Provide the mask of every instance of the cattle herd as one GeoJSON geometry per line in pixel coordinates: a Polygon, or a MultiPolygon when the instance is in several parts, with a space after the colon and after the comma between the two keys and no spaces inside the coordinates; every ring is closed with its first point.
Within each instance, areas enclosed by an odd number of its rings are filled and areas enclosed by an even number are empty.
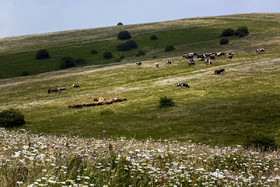
{"type": "Polygon", "coordinates": [[[127,99],[122,97],[119,97],[115,98],[111,98],[113,99],[105,98],[94,98],[94,101],[89,103],[81,104],[73,104],[68,106],[68,108],[76,108],[89,107],[94,106],[107,105],[117,102],[122,102],[127,100],[127,99]]]}
{"type": "MultiPolygon", "coordinates": [[[[222,57],[222,56],[226,57],[227,55],[225,52],[213,53],[207,53],[199,54],[195,52],[194,52],[183,55],[183,58],[188,59],[189,59],[188,64],[189,66],[193,66],[196,64],[195,61],[204,61],[206,65],[212,65],[212,64],[211,60],[215,59],[217,57],[222,57]]],[[[107,99],[109,98],[95,98],[93,102],[82,104],[73,104],[68,106],[68,108],[78,108],[94,106],[106,105],[111,104],[115,102],[120,102],[125,101],[128,99],[120,97],[116,97],[118,98],[107,99]]],[[[60,88],[56,88],[48,89],[48,93],[55,92],[59,92],[67,89],[63,87],[58,87],[60,88]]],[[[179,83],[178,82],[177,87],[181,87],[190,88],[190,86],[186,83],[179,83]]],[[[221,74],[221,73],[225,72],[225,69],[215,69],[213,74],[221,74]]],[[[233,52],[228,52],[228,58],[231,59],[233,58],[235,53],[233,52]]],[[[264,48],[259,48],[261,49],[256,49],[256,53],[266,52],[264,48]]],[[[167,65],[172,65],[172,61],[168,60],[164,63],[167,65]]],[[[73,84],[72,88],[79,88],[80,86],[76,84],[73,84]]],[[[142,62],[136,62],[137,67],[138,66],[142,66],[142,62]]],[[[159,68],[159,64],[157,62],[154,67],[159,68]]]]}

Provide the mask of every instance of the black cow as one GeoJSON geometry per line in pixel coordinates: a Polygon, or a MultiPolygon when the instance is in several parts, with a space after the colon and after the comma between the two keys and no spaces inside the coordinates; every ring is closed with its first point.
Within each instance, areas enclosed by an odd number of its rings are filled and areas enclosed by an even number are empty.
{"type": "Polygon", "coordinates": [[[183,87],[190,88],[190,86],[186,83],[179,83],[178,82],[177,87],[183,87]]]}
{"type": "Polygon", "coordinates": [[[172,65],[172,63],[169,59],[168,61],[167,59],[166,64],[168,64],[172,65]]]}
{"type": "Polygon", "coordinates": [[[195,63],[193,59],[192,59],[188,62],[189,66],[194,65],[195,65],[195,63]]]}
{"type": "Polygon", "coordinates": [[[141,64],[142,66],[142,62],[136,62],[136,65],[140,66],[141,64]]]}
{"type": "Polygon", "coordinates": [[[73,88],[76,88],[81,87],[79,85],[73,84],[73,88]]]}
{"type": "Polygon", "coordinates": [[[220,74],[226,70],[224,69],[216,69],[214,72],[214,74],[220,74]]]}

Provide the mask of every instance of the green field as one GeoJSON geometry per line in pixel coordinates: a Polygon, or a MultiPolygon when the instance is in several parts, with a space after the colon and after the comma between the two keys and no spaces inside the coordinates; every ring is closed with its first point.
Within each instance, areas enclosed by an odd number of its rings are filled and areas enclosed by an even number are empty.
{"type": "Polygon", "coordinates": [[[0,39],[0,110],[11,108],[18,108],[24,114],[27,124],[21,127],[36,133],[42,133],[76,135],[87,137],[102,137],[102,131],[106,130],[108,136],[119,137],[123,136],[144,139],[151,137],[157,139],[164,139],[191,140],[212,145],[226,145],[241,144],[247,135],[261,132],[274,137],[280,143],[279,123],[280,119],[280,89],[279,85],[280,77],[280,43],[279,32],[280,14],[249,14],[241,15],[187,19],[166,22],[123,26],[75,31],[67,31],[50,34],[0,39]],[[194,51],[201,53],[210,52],[233,51],[237,54],[231,60],[225,57],[215,59],[212,66],[208,66],[199,61],[195,67],[189,67],[181,55],[194,51]],[[120,30],[129,30],[140,48],[126,52],[117,52],[116,47],[120,42],[116,37],[120,30]],[[89,107],[78,109],[69,109],[67,105],[92,102],[95,97],[111,98],[116,97],[125,97],[128,101],[105,106],[89,107]],[[224,29],[229,28],[236,29],[240,26],[248,26],[250,35],[242,38],[234,37],[229,38],[230,42],[226,45],[219,45],[219,36],[224,29]],[[74,58],[83,58],[88,62],[87,66],[59,71],[60,59],[65,56],[70,56],[74,58]],[[159,108],[159,99],[164,96],[172,98],[175,103],[175,107],[165,108],[159,108]],[[43,48],[48,49],[52,58],[45,60],[35,60],[36,51],[43,48]],[[66,87],[65,92],[47,94],[48,88],[66,87]],[[110,60],[103,59],[102,54],[106,51],[111,51],[115,57],[110,60]],[[213,75],[214,68],[226,68],[226,73],[219,75],[213,75]],[[187,89],[175,87],[178,82],[187,82],[191,88],[187,89]],[[166,45],[173,45],[175,50],[167,53],[163,51],[166,45]],[[255,49],[265,47],[267,52],[260,54],[256,54],[255,49]],[[143,50],[147,55],[140,57],[135,57],[138,50],[143,50]],[[23,71],[28,71],[32,76],[19,77],[23,71]],[[151,35],[156,35],[159,39],[153,42],[149,39],[151,35]],[[91,49],[96,49],[99,53],[93,56],[89,53],[91,49]],[[122,62],[115,62],[122,54],[126,57],[122,62]],[[144,62],[142,66],[137,67],[134,63],[140,60],[144,62]],[[80,88],[72,89],[71,84],[80,84],[80,88]],[[164,64],[167,59],[172,61],[173,65],[164,64]],[[159,68],[154,67],[155,62],[160,64],[159,68]]]}

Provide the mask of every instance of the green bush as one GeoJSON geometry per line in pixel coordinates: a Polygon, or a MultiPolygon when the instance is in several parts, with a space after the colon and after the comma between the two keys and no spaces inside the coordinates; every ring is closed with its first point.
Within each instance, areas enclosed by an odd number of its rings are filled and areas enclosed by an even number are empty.
{"type": "Polygon", "coordinates": [[[61,60],[61,64],[60,68],[63,69],[74,67],[76,66],[74,59],[70,57],[63,57],[61,60]]]}
{"type": "Polygon", "coordinates": [[[136,42],[132,40],[130,40],[126,42],[118,45],[117,48],[117,50],[122,51],[126,51],[137,48],[138,46],[136,42]]]}
{"type": "Polygon", "coordinates": [[[274,138],[267,136],[263,134],[257,134],[255,135],[251,135],[246,137],[246,139],[243,144],[246,149],[249,148],[255,148],[259,150],[264,152],[277,150],[277,145],[274,138]]]}
{"type": "Polygon", "coordinates": [[[120,57],[121,60],[125,58],[124,54],[123,56],[122,54],[120,57]]]}
{"type": "Polygon", "coordinates": [[[116,62],[121,62],[121,59],[120,58],[116,58],[115,61],[116,62]]]}
{"type": "Polygon", "coordinates": [[[116,25],[120,26],[123,25],[123,24],[124,23],[120,22],[116,25]]]}
{"type": "Polygon", "coordinates": [[[224,37],[232,36],[236,33],[235,32],[233,29],[229,28],[227,29],[226,29],[222,32],[221,36],[224,37]]]}
{"type": "Polygon", "coordinates": [[[127,31],[121,31],[120,33],[119,31],[118,38],[118,39],[122,40],[126,40],[131,38],[131,36],[129,32],[127,31]]]}
{"type": "Polygon", "coordinates": [[[17,127],[25,124],[24,116],[16,109],[10,108],[10,109],[0,112],[0,127],[6,127],[8,128],[13,127],[17,127]]]}
{"type": "Polygon", "coordinates": [[[226,38],[222,38],[220,41],[221,46],[222,45],[230,43],[228,42],[230,41],[226,38]]]}
{"type": "Polygon", "coordinates": [[[158,39],[157,36],[153,35],[150,37],[150,40],[157,40],[158,39]]]}
{"type": "Polygon", "coordinates": [[[239,36],[242,35],[246,36],[247,35],[249,34],[249,31],[247,27],[245,26],[241,26],[235,31],[240,34],[239,35],[239,36]]]}
{"type": "Polygon", "coordinates": [[[96,54],[99,53],[95,50],[91,50],[90,53],[92,54],[96,54]]]}
{"type": "Polygon", "coordinates": [[[169,52],[170,51],[175,50],[175,49],[172,45],[168,45],[167,47],[166,45],[165,52],[169,52]]]}
{"type": "Polygon", "coordinates": [[[37,51],[36,55],[36,59],[45,59],[50,58],[49,52],[47,50],[43,49],[42,49],[38,51],[37,51]]]}
{"type": "Polygon", "coordinates": [[[104,60],[105,59],[109,59],[113,58],[113,57],[112,53],[107,51],[108,52],[104,52],[103,55],[104,60]]]}
{"type": "Polygon", "coordinates": [[[159,107],[161,108],[170,107],[174,106],[174,103],[172,99],[171,98],[167,98],[165,95],[164,97],[160,98],[159,103],[159,107]]]}
{"type": "Polygon", "coordinates": [[[138,57],[138,56],[142,56],[145,55],[145,52],[144,52],[140,50],[141,51],[137,51],[139,52],[135,55],[138,57]]]}

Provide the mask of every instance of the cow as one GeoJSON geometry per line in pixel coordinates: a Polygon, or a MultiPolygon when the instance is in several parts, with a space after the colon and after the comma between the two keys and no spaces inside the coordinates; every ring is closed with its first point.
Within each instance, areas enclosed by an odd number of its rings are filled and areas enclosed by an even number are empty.
{"type": "Polygon", "coordinates": [[[138,66],[142,65],[142,62],[136,62],[137,67],[138,66]]]}
{"type": "Polygon", "coordinates": [[[169,59],[168,61],[167,59],[166,64],[171,65],[172,65],[172,63],[169,59]]]}
{"type": "Polygon", "coordinates": [[[191,59],[188,63],[189,66],[194,65],[195,65],[195,63],[193,59],[191,59]]]}
{"type": "Polygon", "coordinates": [[[216,69],[214,72],[214,74],[220,74],[226,70],[224,69],[216,69]]]}
{"type": "Polygon", "coordinates": [[[229,52],[229,54],[227,55],[233,56],[236,54],[233,52],[229,52]]]}
{"type": "Polygon", "coordinates": [[[190,86],[186,83],[179,83],[178,82],[177,87],[181,87],[190,88],[190,86]]]}
{"type": "Polygon", "coordinates": [[[156,68],[159,68],[159,64],[157,62],[155,65],[156,68]]]}
{"type": "Polygon", "coordinates": [[[206,55],[204,54],[197,54],[197,58],[206,58],[206,55]]]}
{"type": "Polygon", "coordinates": [[[228,58],[231,59],[233,58],[233,55],[229,55],[228,58]]]}
{"type": "Polygon", "coordinates": [[[60,91],[66,90],[67,89],[63,87],[59,87],[61,88],[57,88],[59,92],[60,91]]]}
{"type": "Polygon", "coordinates": [[[75,88],[81,87],[79,85],[75,84],[74,83],[72,87],[75,88]]]}
{"type": "Polygon", "coordinates": [[[55,92],[57,92],[62,91],[57,88],[51,88],[53,89],[48,89],[48,93],[55,92]]]}
{"type": "Polygon", "coordinates": [[[210,59],[205,59],[205,64],[208,65],[212,65],[212,63],[210,59]]]}
{"type": "Polygon", "coordinates": [[[226,56],[226,53],[222,52],[218,53],[217,54],[218,57],[225,56],[226,56]]]}
{"type": "Polygon", "coordinates": [[[210,57],[210,59],[215,59],[215,54],[211,54],[210,57]]]}
{"type": "Polygon", "coordinates": [[[259,48],[261,49],[256,49],[256,53],[263,52],[265,52],[265,49],[263,48],[259,48]]]}
{"type": "Polygon", "coordinates": [[[183,55],[183,58],[190,59],[195,58],[193,57],[197,55],[197,53],[193,52],[194,53],[189,53],[185,55],[183,55]]]}

